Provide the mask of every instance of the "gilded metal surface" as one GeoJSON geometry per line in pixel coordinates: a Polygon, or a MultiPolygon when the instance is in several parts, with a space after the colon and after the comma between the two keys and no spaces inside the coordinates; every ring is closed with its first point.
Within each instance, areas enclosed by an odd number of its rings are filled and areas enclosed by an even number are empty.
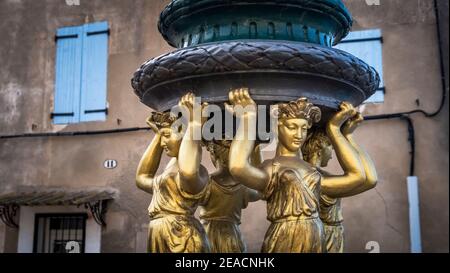
{"type": "MultiPolygon", "coordinates": [[[[241,213],[242,209],[246,208],[249,202],[254,202],[259,200],[261,196],[257,191],[248,188],[241,184],[232,177],[228,169],[228,162],[230,141],[219,141],[218,143],[210,142],[207,146],[209,153],[210,151],[212,161],[217,169],[215,173],[211,174],[209,183],[200,208],[200,219],[205,228],[211,247],[211,252],[216,253],[237,253],[246,252],[246,246],[241,234],[239,227],[241,220],[241,213]]],[[[258,147],[254,152],[253,162],[261,162],[261,157],[258,147]]]]}
{"type": "Polygon", "coordinates": [[[341,130],[342,125],[357,114],[354,108],[349,103],[343,103],[340,110],[328,122],[326,128],[327,134],[345,174],[337,176],[325,176],[315,167],[304,161],[300,154],[300,150],[307,138],[307,134],[312,125],[320,120],[320,109],[310,103],[304,97],[294,102],[279,105],[278,136],[278,143],[276,155],[273,159],[267,160],[260,166],[255,166],[248,160],[255,144],[256,105],[246,89],[241,89],[230,92],[230,104],[246,107],[247,111],[236,116],[241,121],[231,147],[230,156],[230,172],[236,179],[245,185],[261,192],[267,202],[268,218],[272,223],[266,235],[262,251],[267,252],[326,252],[325,236],[322,222],[319,217],[320,209],[319,205],[320,195],[324,194],[332,198],[338,198],[354,195],[364,187],[367,179],[361,160],[358,153],[344,136],[341,130]]]}
{"type": "Polygon", "coordinates": [[[155,132],[155,137],[142,158],[137,173],[137,187],[153,195],[149,210],[150,220],[148,246],[148,252],[213,252],[218,253],[245,252],[246,248],[239,227],[241,220],[241,212],[250,202],[262,199],[267,202],[267,218],[271,223],[264,240],[261,252],[276,253],[304,253],[343,252],[343,231],[340,199],[358,194],[375,187],[377,179],[375,168],[369,156],[353,139],[353,133],[363,119],[350,103],[344,102],[322,130],[316,127],[322,116],[321,110],[306,98],[278,105],[277,147],[275,157],[262,162],[260,151],[256,144],[256,104],[245,87],[231,91],[225,108],[234,114],[239,121],[236,135],[231,143],[227,140],[207,142],[207,147],[217,171],[210,175],[201,164],[201,140],[196,140],[194,131],[202,129],[202,119],[193,114],[198,107],[194,107],[194,94],[190,93],[182,97],[179,104],[187,109],[190,117],[185,132],[177,132],[172,125],[176,119],[169,113],[154,113],[147,122],[155,132]],[[333,175],[322,170],[331,158],[333,148],[345,174],[333,175]],[[162,175],[155,176],[163,150],[172,158],[162,175]],[[203,225],[193,216],[198,206],[202,206],[199,215],[203,225]],[[244,111],[233,111],[237,107],[243,107],[244,111]]]}
{"type": "MultiPolygon", "coordinates": [[[[321,194],[320,199],[320,218],[324,225],[327,253],[344,253],[344,233],[343,218],[341,204],[341,198],[331,198],[325,194],[321,194]]],[[[327,166],[332,154],[332,145],[326,133],[322,130],[316,129],[310,136],[302,148],[303,159],[319,169],[327,166]]],[[[342,128],[343,135],[356,151],[362,164],[366,177],[365,183],[359,189],[360,193],[366,191],[376,186],[377,180],[377,176],[375,168],[371,159],[368,155],[354,140],[352,135],[356,128],[363,120],[361,113],[357,113],[345,123],[342,128]]],[[[323,170],[320,171],[324,177],[332,175],[323,170]]]]}
{"type": "MultiPolygon", "coordinates": [[[[154,253],[192,253],[209,252],[209,244],[203,227],[194,216],[194,214],[206,188],[205,187],[209,179],[206,169],[200,165],[201,153],[201,146],[199,142],[192,139],[192,135],[195,127],[201,126],[200,121],[191,119],[184,137],[181,140],[171,126],[175,119],[168,113],[154,113],[148,120],[148,124],[154,129],[155,136],[143,156],[139,165],[136,176],[136,183],[139,188],[149,193],[153,194],[149,209],[150,220],[148,238],[148,251],[154,253]],[[161,175],[156,175],[163,151],[172,159],[161,175]]],[[[189,94],[180,99],[180,105],[186,107],[192,112],[193,100],[193,94],[189,94]]]]}

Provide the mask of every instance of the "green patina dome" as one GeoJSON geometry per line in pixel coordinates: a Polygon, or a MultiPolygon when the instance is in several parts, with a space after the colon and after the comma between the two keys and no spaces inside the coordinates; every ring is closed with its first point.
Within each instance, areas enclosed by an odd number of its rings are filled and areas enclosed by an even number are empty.
{"type": "Polygon", "coordinates": [[[181,48],[207,43],[234,40],[278,40],[313,43],[329,47],[336,44],[348,34],[352,24],[352,19],[351,15],[341,0],[173,0],[164,10],[161,14],[159,24],[159,30],[168,43],[174,47],[181,48]]]}

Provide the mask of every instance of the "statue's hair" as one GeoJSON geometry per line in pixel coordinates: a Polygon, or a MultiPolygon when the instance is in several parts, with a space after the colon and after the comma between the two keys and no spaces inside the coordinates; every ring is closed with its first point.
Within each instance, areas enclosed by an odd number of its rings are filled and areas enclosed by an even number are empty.
{"type": "Polygon", "coordinates": [[[321,112],[320,108],[309,102],[307,98],[299,98],[298,100],[289,102],[290,103],[284,103],[278,104],[278,119],[290,119],[294,118],[307,119],[309,126],[311,126],[315,123],[318,123],[321,119],[321,112]]]}
{"type": "Polygon", "coordinates": [[[315,128],[308,137],[305,143],[303,144],[302,149],[303,158],[306,162],[310,162],[311,159],[325,147],[331,145],[330,139],[323,129],[321,129],[315,128]]]}
{"type": "Polygon", "coordinates": [[[227,166],[228,164],[229,158],[228,160],[231,143],[231,141],[229,140],[221,140],[217,141],[208,141],[206,145],[207,150],[209,151],[211,155],[215,160],[219,160],[223,165],[227,166]]]}
{"type": "Polygon", "coordinates": [[[148,118],[148,122],[155,124],[155,126],[159,129],[171,127],[173,123],[177,120],[177,117],[176,117],[169,112],[152,112],[150,117],[148,118]]]}
{"type": "Polygon", "coordinates": [[[208,151],[222,149],[230,149],[232,141],[230,140],[214,140],[212,141],[208,141],[206,146],[207,146],[208,151]]]}

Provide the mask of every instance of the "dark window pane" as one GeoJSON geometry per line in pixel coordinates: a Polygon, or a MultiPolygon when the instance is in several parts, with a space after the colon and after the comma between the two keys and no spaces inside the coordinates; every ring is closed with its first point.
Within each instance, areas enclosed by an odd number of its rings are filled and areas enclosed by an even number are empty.
{"type": "Polygon", "coordinates": [[[68,242],[76,242],[80,247],[80,252],[83,253],[85,242],[84,243],[86,222],[87,214],[37,214],[35,224],[34,251],[36,253],[67,253],[66,246],[68,242]]]}

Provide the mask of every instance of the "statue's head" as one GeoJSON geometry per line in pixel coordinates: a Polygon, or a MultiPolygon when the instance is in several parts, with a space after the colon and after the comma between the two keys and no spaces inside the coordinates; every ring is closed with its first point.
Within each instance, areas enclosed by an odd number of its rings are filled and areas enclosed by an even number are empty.
{"type": "Polygon", "coordinates": [[[149,118],[148,123],[153,125],[153,127],[156,127],[161,136],[161,146],[169,157],[177,157],[180,149],[181,141],[180,132],[176,131],[176,130],[172,125],[178,119],[169,112],[163,112],[165,113],[157,112],[153,112],[149,118]]]}
{"type": "Polygon", "coordinates": [[[217,169],[221,169],[221,168],[225,169],[228,168],[229,157],[229,153],[231,144],[231,140],[219,140],[217,141],[211,141],[206,144],[207,149],[210,153],[212,162],[217,169]]]}
{"type": "Polygon", "coordinates": [[[332,151],[333,149],[329,138],[323,129],[315,129],[309,136],[307,140],[302,147],[303,159],[307,162],[313,165],[323,167],[327,166],[332,157],[332,151]]]}
{"type": "MultiPolygon", "coordinates": [[[[211,161],[218,170],[228,170],[229,162],[229,156],[232,140],[228,140],[222,139],[224,140],[218,140],[208,141],[205,145],[211,157],[211,161]]],[[[250,159],[251,164],[260,164],[262,159],[261,156],[260,147],[256,146],[250,159]]]]}
{"type": "Polygon", "coordinates": [[[306,140],[308,131],[312,126],[315,123],[319,122],[321,118],[321,109],[309,102],[307,98],[300,98],[299,100],[286,103],[278,104],[278,135],[279,145],[281,145],[290,152],[298,152],[306,140]]]}

